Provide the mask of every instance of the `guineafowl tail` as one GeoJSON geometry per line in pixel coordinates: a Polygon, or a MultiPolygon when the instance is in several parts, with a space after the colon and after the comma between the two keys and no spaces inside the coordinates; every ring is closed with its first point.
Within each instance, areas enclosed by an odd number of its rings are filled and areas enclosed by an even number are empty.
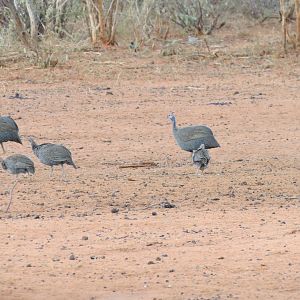
{"type": "Polygon", "coordinates": [[[71,161],[66,164],[68,164],[73,166],[75,170],[76,169],[78,168],[72,160],[71,158],[71,161]]]}
{"type": "Polygon", "coordinates": [[[16,138],[16,142],[20,144],[22,144],[22,141],[20,137],[19,136],[16,138]]]}
{"type": "Polygon", "coordinates": [[[34,166],[29,166],[31,167],[28,167],[27,171],[28,169],[28,173],[35,174],[35,170],[34,166]]]}

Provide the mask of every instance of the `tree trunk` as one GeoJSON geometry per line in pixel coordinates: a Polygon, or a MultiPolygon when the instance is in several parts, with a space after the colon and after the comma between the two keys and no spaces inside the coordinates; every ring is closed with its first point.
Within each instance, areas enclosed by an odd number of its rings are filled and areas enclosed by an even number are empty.
{"type": "Polygon", "coordinates": [[[90,34],[92,43],[94,47],[100,42],[105,45],[116,45],[115,36],[117,17],[117,13],[119,2],[119,0],[110,0],[110,6],[107,12],[107,17],[105,17],[103,2],[103,0],[85,0],[84,2],[86,6],[88,15],[90,34]]]}
{"type": "Polygon", "coordinates": [[[296,18],[296,43],[299,48],[300,46],[300,0],[295,0],[295,4],[296,18]]]}
{"type": "Polygon", "coordinates": [[[97,27],[96,23],[95,10],[93,0],[86,0],[86,3],[89,20],[91,39],[93,46],[96,46],[97,42],[97,27]]]}
{"type": "Polygon", "coordinates": [[[282,19],[281,21],[282,29],[283,47],[285,52],[286,52],[287,40],[287,15],[285,7],[285,0],[280,0],[280,8],[282,19]]]}
{"type": "Polygon", "coordinates": [[[99,33],[100,39],[103,43],[107,43],[107,36],[106,32],[105,19],[103,7],[103,0],[98,0],[98,10],[99,28],[99,33]]]}
{"type": "Polygon", "coordinates": [[[56,0],[55,7],[55,30],[59,35],[60,38],[63,38],[64,34],[64,30],[66,17],[65,17],[68,0],[56,0]]]}
{"type": "Polygon", "coordinates": [[[36,42],[37,40],[37,22],[36,13],[33,7],[32,2],[31,0],[26,0],[26,6],[28,13],[30,21],[30,33],[32,42],[36,42]]]}
{"type": "Polygon", "coordinates": [[[117,13],[119,4],[119,0],[112,0],[108,12],[106,24],[106,33],[107,39],[106,44],[110,45],[114,45],[116,44],[115,37],[116,25],[117,17],[117,13]]]}
{"type": "Polygon", "coordinates": [[[13,1],[6,1],[4,4],[10,11],[12,18],[14,21],[17,34],[19,37],[24,46],[30,49],[32,49],[33,48],[28,34],[25,28],[25,24],[22,21],[19,15],[19,13],[13,1]]]}

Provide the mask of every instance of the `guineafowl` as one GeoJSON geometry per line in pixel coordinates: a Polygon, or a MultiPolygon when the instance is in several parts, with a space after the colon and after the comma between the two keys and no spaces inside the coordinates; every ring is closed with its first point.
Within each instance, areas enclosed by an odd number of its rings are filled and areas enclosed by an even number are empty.
{"type": "Polygon", "coordinates": [[[173,134],[175,139],[177,143],[181,149],[189,152],[193,152],[193,150],[197,150],[203,143],[206,149],[216,148],[220,146],[214,136],[212,131],[209,127],[202,125],[191,126],[179,128],[177,128],[175,115],[173,113],[169,113],[168,118],[173,124],[173,134]]]}
{"type": "Polygon", "coordinates": [[[205,167],[206,169],[210,160],[210,156],[208,150],[206,149],[204,144],[201,144],[199,148],[197,150],[193,150],[192,159],[193,162],[196,167],[198,168],[197,173],[198,175],[198,171],[201,170],[203,174],[205,167]]]}
{"type": "Polygon", "coordinates": [[[75,169],[77,168],[72,159],[71,154],[71,153],[65,146],[56,144],[48,143],[40,144],[39,146],[30,136],[29,141],[31,144],[32,149],[34,153],[42,163],[46,165],[51,166],[51,171],[50,176],[52,176],[53,170],[53,166],[57,165],[61,165],[62,169],[62,179],[66,178],[65,177],[64,169],[63,165],[65,164],[72,165],[75,169]]]}
{"type": "Polygon", "coordinates": [[[16,179],[11,189],[10,190],[10,200],[6,210],[7,213],[9,209],[12,201],[12,194],[15,187],[18,181],[18,175],[21,174],[33,174],[35,173],[35,169],[33,161],[26,156],[17,154],[8,157],[4,160],[0,159],[1,164],[3,169],[12,174],[16,175],[16,179]]]}
{"type": "Polygon", "coordinates": [[[5,142],[11,141],[22,144],[22,142],[19,135],[19,129],[16,123],[11,117],[7,116],[0,116],[0,143],[4,154],[5,152],[5,150],[3,144],[5,142]]]}

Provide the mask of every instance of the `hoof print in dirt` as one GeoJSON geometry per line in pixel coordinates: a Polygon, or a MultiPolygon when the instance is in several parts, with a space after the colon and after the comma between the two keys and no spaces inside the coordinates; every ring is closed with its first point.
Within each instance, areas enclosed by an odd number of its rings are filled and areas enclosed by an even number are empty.
{"type": "Polygon", "coordinates": [[[16,91],[15,95],[11,96],[9,96],[9,99],[21,99],[22,100],[27,98],[25,97],[19,93],[17,92],[16,91]]]}
{"type": "Polygon", "coordinates": [[[231,101],[227,102],[226,101],[224,102],[212,102],[208,103],[208,105],[212,105],[221,106],[231,105],[233,103],[231,101]]]}
{"type": "Polygon", "coordinates": [[[175,204],[173,204],[167,201],[163,201],[165,202],[161,202],[160,206],[163,208],[175,208],[176,207],[175,204]]]}

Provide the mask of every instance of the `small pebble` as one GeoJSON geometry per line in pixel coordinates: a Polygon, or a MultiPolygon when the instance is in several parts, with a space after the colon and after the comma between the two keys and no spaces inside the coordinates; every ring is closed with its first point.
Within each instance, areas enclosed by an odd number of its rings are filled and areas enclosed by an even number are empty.
{"type": "Polygon", "coordinates": [[[71,254],[69,258],[69,260],[75,260],[76,259],[74,254],[71,254]]]}
{"type": "Polygon", "coordinates": [[[118,213],[119,211],[119,209],[117,208],[112,208],[111,211],[111,213],[118,213]]]}

